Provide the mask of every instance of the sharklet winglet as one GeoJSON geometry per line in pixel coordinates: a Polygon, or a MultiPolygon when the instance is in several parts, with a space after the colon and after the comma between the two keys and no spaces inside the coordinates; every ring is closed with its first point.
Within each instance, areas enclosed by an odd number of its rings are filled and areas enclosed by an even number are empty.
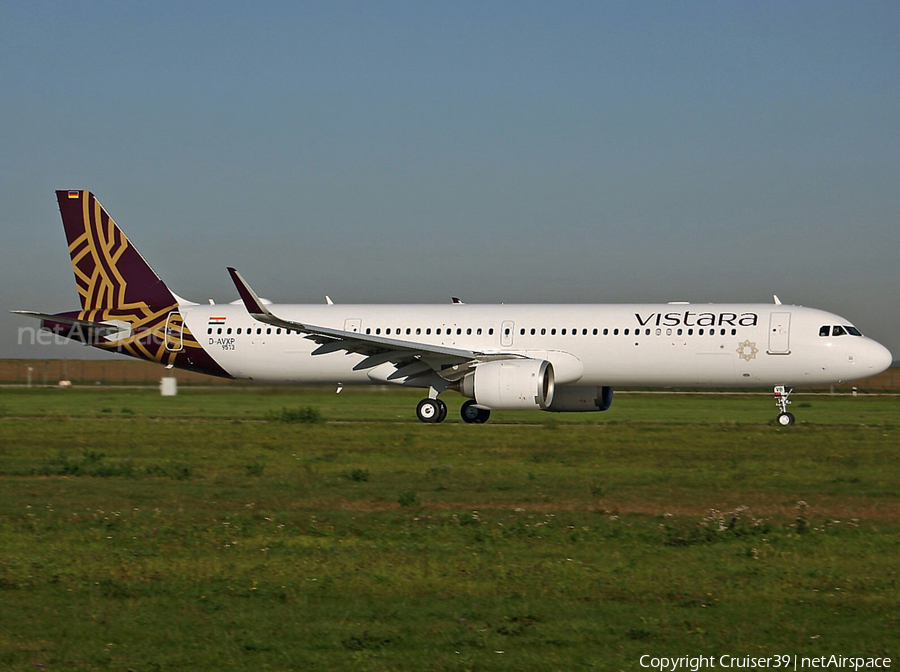
{"type": "Polygon", "coordinates": [[[265,306],[260,298],[243,278],[239,272],[233,267],[228,267],[228,270],[239,294],[241,299],[250,314],[256,316],[260,315],[268,317],[272,317],[271,313],[265,306]]]}

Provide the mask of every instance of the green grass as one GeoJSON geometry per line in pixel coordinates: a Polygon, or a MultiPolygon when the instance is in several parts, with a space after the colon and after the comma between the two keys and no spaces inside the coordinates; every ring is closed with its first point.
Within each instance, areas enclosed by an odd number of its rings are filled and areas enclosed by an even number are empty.
{"type": "Polygon", "coordinates": [[[487,426],[463,426],[456,414],[460,399],[448,398],[454,414],[440,427],[414,421],[415,392],[246,389],[184,391],[165,400],[152,390],[3,390],[0,403],[0,669],[114,670],[467,670],[639,669],[640,655],[898,655],[900,508],[898,401],[893,398],[807,397],[793,406],[801,424],[786,429],[770,425],[775,407],[767,397],[620,395],[608,413],[576,415],[496,413],[487,426]]]}

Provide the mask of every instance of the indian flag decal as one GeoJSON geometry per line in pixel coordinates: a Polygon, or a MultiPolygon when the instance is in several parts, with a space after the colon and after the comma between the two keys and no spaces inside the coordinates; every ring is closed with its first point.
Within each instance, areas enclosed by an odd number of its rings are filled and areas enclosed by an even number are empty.
{"type": "Polygon", "coordinates": [[[210,326],[219,325],[224,325],[226,318],[224,317],[210,317],[208,323],[210,326]]]}

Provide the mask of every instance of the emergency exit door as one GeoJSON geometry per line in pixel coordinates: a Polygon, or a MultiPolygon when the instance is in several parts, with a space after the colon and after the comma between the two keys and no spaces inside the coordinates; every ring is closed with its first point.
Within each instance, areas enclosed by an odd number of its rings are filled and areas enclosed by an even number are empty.
{"type": "Polygon", "coordinates": [[[769,327],[768,354],[790,354],[790,326],[791,314],[786,312],[776,312],[771,314],[770,318],[769,327]]]}

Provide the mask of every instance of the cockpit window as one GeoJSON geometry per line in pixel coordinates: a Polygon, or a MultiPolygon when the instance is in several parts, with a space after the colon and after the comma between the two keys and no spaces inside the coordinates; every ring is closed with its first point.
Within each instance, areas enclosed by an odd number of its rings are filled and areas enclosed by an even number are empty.
{"type": "Polygon", "coordinates": [[[847,332],[846,332],[842,326],[836,325],[834,325],[832,331],[832,336],[839,336],[846,335],[847,332]]]}
{"type": "Polygon", "coordinates": [[[848,325],[844,327],[849,334],[853,336],[862,336],[861,332],[856,328],[852,326],[848,325]]]}
{"type": "Polygon", "coordinates": [[[826,337],[830,335],[831,328],[830,325],[825,325],[820,327],[819,334],[820,337],[826,337]]]}

